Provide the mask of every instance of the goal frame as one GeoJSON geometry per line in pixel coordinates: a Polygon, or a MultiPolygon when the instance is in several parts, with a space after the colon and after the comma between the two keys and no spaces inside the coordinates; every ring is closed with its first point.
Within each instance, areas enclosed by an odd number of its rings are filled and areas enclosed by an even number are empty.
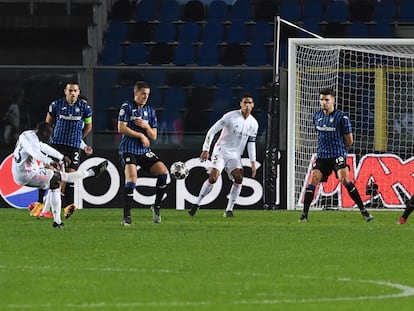
{"type": "Polygon", "coordinates": [[[302,209],[297,204],[295,197],[295,178],[296,174],[295,161],[295,141],[296,137],[295,130],[297,125],[295,120],[296,110],[297,91],[298,91],[296,83],[296,47],[299,45],[338,45],[342,46],[351,45],[359,45],[363,46],[368,45],[378,45],[389,46],[393,45],[408,46],[414,46],[414,39],[375,38],[293,38],[289,38],[288,43],[288,103],[287,138],[287,178],[286,195],[287,209],[290,210],[302,209]]]}

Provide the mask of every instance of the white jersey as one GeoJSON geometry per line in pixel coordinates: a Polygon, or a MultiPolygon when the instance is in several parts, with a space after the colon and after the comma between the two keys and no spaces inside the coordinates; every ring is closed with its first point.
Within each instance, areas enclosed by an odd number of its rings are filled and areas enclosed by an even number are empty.
{"type": "Polygon", "coordinates": [[[51,157],[60,160],[62,160],[64,156],[54,148],[40,141],[35,131],[33,130],[27,130],[20,134],[13,154],[12,169],[13,178],[17,184],[28,184],[39,172],[40,168],[44,163],[48,164],[53,161],[51,157]],[[41,162],[40,167],[38,161],[41,162]]]}
{"type": "MultiPolygon", "coordinates": [[[[248,142],[255,142],[258,130],[258,121],[251,115],[245,118],[240,110],[234,110],[223,115],[208,131],[202,148],[203,151],[209,151],[212,142],[216,133],[218,133],[221,129],[221,133],[214,147],[214,152],[218,151],[223,154],[236,154],[239,158],[243,153],[248,142]]],[[[249,154],[249,158],[251,161],[255,161],[255,154],[249,154]]]]}

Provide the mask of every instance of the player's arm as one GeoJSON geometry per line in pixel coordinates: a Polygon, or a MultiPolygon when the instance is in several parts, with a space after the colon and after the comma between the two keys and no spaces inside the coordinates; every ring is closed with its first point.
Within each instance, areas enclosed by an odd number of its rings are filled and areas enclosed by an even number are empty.
{"type": "Polygon", "coordinates": [[[91,132],[92,128],[92,117],[88,117],[84,119],[84,125],[82,131],[82,138],[84,138],[91,132]]]}
{"type": "Polygon", "coordinates": [[[45,119],[45,122],[49,124],[54,124],[55,122],[55,120],[53,116],[52,116],[48,111],[45,119]]]}
{"type": "Polygon", "coordinates": [[[347,133],[349,134],[344,134],[344,142],[347,148],[350,148],[352,146],[353,142],[353,137],[352,133],[347,133]]]}
{"type": "Polygon", "coordinates": [[[149,140],[146,135],[140,132],[135,131],[128,127],[128,122],[118,121],[118,133],[129,136],[130,137],[135,138],[140,140],[144,146],[144,147],[148,148],[150,145],[150,144],[149,140]]]}
{"type": "Polygon", "coordinates": [[[153,128],[147,121],[141,118],[138,118],[134,120],[134,124],[145,130],[146,134],[148,138],[149,139],[153,141],[157,139],[157,128],[153,128]]]}

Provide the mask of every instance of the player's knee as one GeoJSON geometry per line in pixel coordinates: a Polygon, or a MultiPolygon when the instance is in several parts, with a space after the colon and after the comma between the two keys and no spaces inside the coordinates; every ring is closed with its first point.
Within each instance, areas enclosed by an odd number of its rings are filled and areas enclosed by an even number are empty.
{"type": "Polygon", "coordinates": [[[54,172],[54,174],[50,181],[50,186],[48,187],[52,190],[57,189],[60,187],[61,177],[60,173],[56,172],[54,172]]]}

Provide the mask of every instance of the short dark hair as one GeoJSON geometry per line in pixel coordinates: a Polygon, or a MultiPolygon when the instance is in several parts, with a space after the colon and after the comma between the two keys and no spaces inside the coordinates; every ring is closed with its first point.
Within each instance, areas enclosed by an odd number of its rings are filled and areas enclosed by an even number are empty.
{"type": "Polygon", "coordinates": [[[248,97],[253,98],[253,96],[249,93],[243,93],[241,97],[241,100],[243,100],[243,99],[248,97]]]}
{"type": "Polygon", "coordinates": [[[150,88],[147,82],[143,81],[137,81],[134,86],[134,89],[138,89],[139,90],[145,88],[150,88]]]}
{"type": "Polygon", "coordinates": [[[335,97],[335,93],[333,89],[331,88],[324,88],[320,90],[319,94],[322,95],[332,95],[330,96],[335,97]]]}

